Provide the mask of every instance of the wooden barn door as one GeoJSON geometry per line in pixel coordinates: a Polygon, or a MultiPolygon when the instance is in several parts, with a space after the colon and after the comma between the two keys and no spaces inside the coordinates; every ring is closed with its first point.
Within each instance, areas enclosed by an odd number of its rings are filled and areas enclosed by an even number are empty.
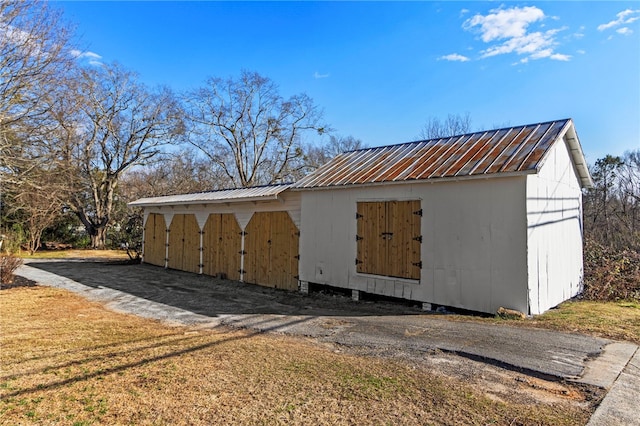
{"type": "Polygon", "coordinates": [[[356,272],[412,279],[420,279],[421,259],[421,245],[422,239],[420,226],[422,213],[419,200],[410,201],[362,202],[357,203],[357,247],[356,272]]]}
{"type": "Polygon", "coordinates": [[[210,214],[205,225],[203,232],[203,273],[209,275],[214,275],[222,273],[226,274],[228,279],[236,280],[240,280],[241,230],[233,214],[210,214]]]}
{"type": "Polygon", "coordinates": [[[150,264],[164,267],[165,263],[166,233],[166,226],[163,214],[157,214],[153,213],[149,215],[145,224],[144,255],[144,262],[150,264]]]}
{"type": "Polygon", "coordinates": [[[287,212],[260,212],[254,214],[245,230],[245,240],[244,281],[266,286],[291,290],[298,290],[298,268],[299,232],[287,212]]]}
{"type": "Polygon", "coordinates": [[[197,273],[199,272],[200,256],[199,245],[200,247],[200,229],[194,214],[175,214],[171,223],[169,235],[169,246],[168,267],[174,269],[197,273]]]}

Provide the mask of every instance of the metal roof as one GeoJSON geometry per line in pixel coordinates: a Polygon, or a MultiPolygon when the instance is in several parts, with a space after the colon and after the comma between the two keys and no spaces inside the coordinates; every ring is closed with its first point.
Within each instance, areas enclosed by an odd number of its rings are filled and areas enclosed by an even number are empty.
{"type": "Polygon", "coordinates": [[[174,205],[197,204],[210,204],[230,202],[237,202],[260,201],[278,199],[279,194],[289,188],[292,184],[283,184],[244,188],[228,189],[205,192],[165,196],[142,198],[128,204],[130,206],[146,207],[149,206],[174,205]]]}
{"type": "Polygon", "coordinates": [[[295,183],[292,188],[307,188],[330,187],[376,183],[495,175],[507,173],[536,173],[544,161],[546,154],[554,143],[567,135],[569,150],[583,187],[591,187],[591,180],[571,118],[542,123],[473,133],[449,137],[350,151],[339,155],[314,172],[295,183]]]}

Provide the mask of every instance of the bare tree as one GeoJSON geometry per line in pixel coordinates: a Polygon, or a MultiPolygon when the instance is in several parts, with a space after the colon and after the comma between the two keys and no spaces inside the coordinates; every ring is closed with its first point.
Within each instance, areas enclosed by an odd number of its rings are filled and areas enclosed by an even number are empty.
{"type": "Polygon", "coordinates": [[[296,171],[291,169],[297,159],[303,157],[302,138],[305,133],[312,132],[322,134],[329,129],[321,122],[322,114],[306,94],[295,95],[286,100],[279,95],[277,86],[273,81],[254,72],[243,71],[238,80],[213,78],[209,79],[205,86],[188,94],[185,100],[188,109],[187,116],[190,123],[190,133],[189,142],[200,150],[227,175],[233,186],[242,187],[286,181],[296,171]]]}
{"type": "Polygon", "coordinates": [[[430,117],[426,122],[418,136],[421,139],[431,139],[454,136],[471,132],[471,120],[470,115],[468,112],[463,115],[459,114],[448,114],[444,121],[437,117],[430,117]]]}
{"type": "Polygon", "coordinates": [[[172,94],[167,88],[151,91],[137,81],[137,75],[115,64],[82,69],[77,78],[68,83],[72,86],[65,89],[66,97],[62,94],[51,101],[52,114],[57,123],[52,149],[61,165],[67,172],[69,185],[68,204],[86,228],[94,248],[104,248],[107,228],[111,223],[115,192],[122,174],[134,166],[147,164],[160,154],[164,146],[174,141],[183,130],[180,111],[172,94]]]}
{"type": "Polygon", "coordinates": [[[228,177],[221,169],[212,166],[208,159],[199,158],[192,150],[183,150],[178,152],[166,155],[161,159],[153,164],[145,167],[140,167],[129,171],[123,176],[119,193],[129,202],[139,198],[200,192],[231,187],[228,177]]]}
{"type": "Polygon", "coordinates": [[[37,174],[41,177],[31,176],[25,180],[16,193],[12,198],[13,216],[20,218],[27,238],[27,249],[32,254],[40,247],[42,234],[49,227],[61,216],[63,207],[61,186],[54,182],[55,176],[46,171],[39,171],[39,174],[32,171],[31,174],[37,174]],[[39,181],[47,184],[39,185],[35,183],[39,181]]]}
{"type": "Polygon", "coordinates": [[[305,172],[311,172],[329,161],[336,156],[344,152],[362,149],[367,147],[361,140],[350,136],[331,135],[328,142],[323,145],[309,145],[306,150],[305,154],[304,161],[306,167],[305,172]]]}
{"type": "MultiPolygon", "coordinates": [[[[62,22],[60,13],[51,9],[46,2],[26,0],[22,1],[0,1],[0,171],[4,180],[15,177],[6,170],[17,167],[11,160],[21,161],[25,158],[16,157],[16,144],[29,144],[29,133],[40,129],[41,125],[31,120],[42,118],[47,112],[47,105],[41,101],[45,95],[54,90],[60,78],[72,64],[69,46],[70,32],[62,22]],[[22,133],[22,137],[17,137],[18,133],[22,133]]],[[[25,164],[23,160],[20,166],[24,169],[25,164]]]]}

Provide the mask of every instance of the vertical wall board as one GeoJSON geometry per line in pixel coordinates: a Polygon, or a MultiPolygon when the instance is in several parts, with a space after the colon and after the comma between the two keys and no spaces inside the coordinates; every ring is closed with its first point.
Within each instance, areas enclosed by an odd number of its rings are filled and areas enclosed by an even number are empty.
{"type": "Polygon", "coordinates": [[[255,213],[248,223],[245,229],[245,243],[244,268],[245,272],[244,277],[245,282],[269,286],[268,279],[268,267],[270,243],[269,245],[268,215],[264,213],[255,213]]]}
{"type": "Polygon", "coordinates": [[[166,228],[164,218],[162,214],[150,213],[145,223],[145,227],[144,262],[150,264],[158,266],[164,266],[166,232],[166,228]]]}
{"type": "Polygon", "coordinates": [[[219,270],[219,249],[221,234],[221,214],[210,214],[203,229],[203,273],[207,275],[214,275],[220,272],[219,270]]]}
{"type": "Polygon", "coordinates": [[[292,223],[293,226],[289,229],[290,235],[289,267],[289,273],[287,278],[289,285],[287,289],[292,290],[298,290],[299,274],[299,239],[300,233],[298,229],[294,223],[292,223]]]}
{"type": "Polygon", "coordinates": [[[582,241],[582,194],[566,144],[562,141],[557,143],[550,149],[538,174],[527,176],[526,194],[527,216],[527,256],[528,270],[529,310],[531,314],[539,314],[578,294],[580,290],[583,276],[582,241]]]}
{"type": "Polygon", "coordinates": [[[221,214],[221,230],[219,264],[222,272],[226,274],[230,280],[240,280],[241,236],[241,230],[233,214],[221,214]]]}
{"type": "Polygon", "coordinates": [[[184,216],[183,247],[183,262],[180,270],[196,273],[199,273],[200,255],[200,227],[194,214],[189,214],[184,216]]]}
{"type": "Polygon", "coordinates": [[[168,263],[168,268],[181,270],[183,266],[184,244],[184,238],[185,214],[175,214],[172,219],[169,229],[168,263]]]}

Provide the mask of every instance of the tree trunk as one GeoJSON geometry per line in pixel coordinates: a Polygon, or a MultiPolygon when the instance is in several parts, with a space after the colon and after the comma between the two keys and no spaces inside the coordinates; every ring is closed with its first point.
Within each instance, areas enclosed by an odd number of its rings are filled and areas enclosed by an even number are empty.
{"type": "Polygon", "coordinates": [[[102,226],[98,227],[92,226],[92,233],[90,233],[91,245],[93,249],[105,249],[106,245],[106,230],[107,232],[106,226],[102,226]]]}

